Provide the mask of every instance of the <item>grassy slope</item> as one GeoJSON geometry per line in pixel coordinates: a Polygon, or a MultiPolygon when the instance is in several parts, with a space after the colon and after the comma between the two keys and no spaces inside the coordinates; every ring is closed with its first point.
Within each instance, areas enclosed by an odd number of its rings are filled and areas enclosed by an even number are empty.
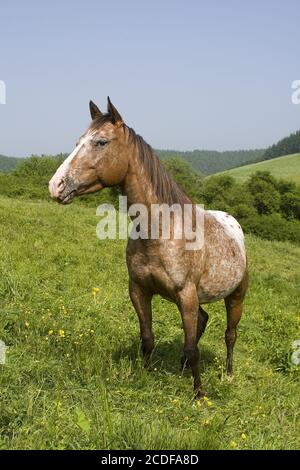
{"type": "Polygon", "coordinates": [[[223,375],[225,315],[222,302],[209,306],[210,320],[202,342],[202,358],[203,380],[210,401],[195,405],[191,400],[192,383],[189,372],[181,373],[179,366],[182,346],[182,332],[179,315],[173,305],[159,299],[154,301],[154,327],[157,345],[150,370],[143,369],[139,351],[137,320],[128,296],[124,250],[125,242],[97,240],[95,233],[97,220],[94,210],[77,205],[63,207],[47,202],[29,202],[0,198],[1,245],[0,264],[0,337],[9,347],[6,365],[0,367],[0,448],[114,448],[186,449],[229,448],[299,448],[299,412],[300,404],[298,372],[290,363],[291,342],[300,337],[300,279],[299,264],[300,248],[286,243],[274,243],[252,238],[247,239],[250,261],[251,285],[235,351],[235,376],[231,382],[223,375]],[[92,292],[93,286],[101,289],[94,299],[92,292]],[[58,330],[64,330],[64,337],[59,337],[58,330]]]}
{"type": "Polygon", "coordinates": [[[300,154],[296,154],[277,158],[270,160],[265,161],[228,170],[218,174],[225,174],[230,175],[235,178],[241,182],[243,182],[252,174],[257,171],[270,171],[274,177],[279,178],[290,180],[294,181],[299,184],[300,182],[300,154]]]}

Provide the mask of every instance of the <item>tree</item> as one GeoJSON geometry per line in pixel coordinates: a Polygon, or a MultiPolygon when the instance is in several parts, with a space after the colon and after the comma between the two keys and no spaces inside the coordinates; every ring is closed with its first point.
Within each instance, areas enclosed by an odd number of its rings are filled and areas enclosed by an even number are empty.
{"type": "Polygon", "coordinates": [[[179,157],[172,157],[162,162],[165,167],[175,180],[195,202],[200,201],[201,194],[201,190],[203,183],[203,175],[194,171],[190,165],[190,164],[185,161],[179,157]]]}
{"type": "Polygon", "coordinates": [[[300,220],[300,188],[299,190],[298,188],[293,191],[288,192],[283,195],[281,199],[281,211],[284,217],[288,219],[296,219],[300,220]]]}
{"type": "Polygon", "coordinates": [[[248,185],[249,190],[253,197],[253,202],[258,214],[262,215],[266,215],[271,214],[275,212],[279,212],[281,200],[280,194],[276,186],[276,180],[267,172],[256,172],[250,179],[248,185]]]}

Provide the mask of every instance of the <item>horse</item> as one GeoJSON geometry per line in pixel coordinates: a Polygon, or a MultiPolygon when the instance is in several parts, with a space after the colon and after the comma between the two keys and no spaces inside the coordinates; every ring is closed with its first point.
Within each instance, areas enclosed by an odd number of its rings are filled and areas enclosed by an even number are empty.
{"type": "MultiPolygon", "coordinates": [[[[129,294],[139,320],[142,351],[147,365],[154,348],[154,336],[152,330],[152,313],[151,302],[154,295],[158,295],[176,304],[181,314],[184,332],[184,353],[181,361],[192,370],[195,398],[199,399],[205,395],[201,382],[198,343],[205,330],[209,316],[201,306],[224,299],[227,315],[227,325],[225,336],[227,350],[226,371],[229,376],[233,371],[233,351],[237,336],[237,327],[242,315],[244,300],[248,285],[248,273],[246,252],[242,228],[232,216],[223,212],[203,209],[204,238],[200,249],[187,250],[184,236],[180,239],[174,238],[176,219],[173,217],[173,228],[169,239],[164,239],[160,234],[156,239],[128,238],[126,256],[129,278],[129,294]]],[[[98,106],[91,101],[89,105],[92,121],[85,133],[78,140],[73,151],[59,167],[49,183],[50,196],[60,204],[70,204],[76,196],[95,192],[107,187],[119,186],[123,195],[127,197],[128,207],[136,203],[145,205],[150,211],[152,204],[176,204],[181,207],[195,204],[182,188],[174,181],[152,149],[133,129],[126,125],[119,112],[108,97],[107,112],[101,112],[98,106]]]]}

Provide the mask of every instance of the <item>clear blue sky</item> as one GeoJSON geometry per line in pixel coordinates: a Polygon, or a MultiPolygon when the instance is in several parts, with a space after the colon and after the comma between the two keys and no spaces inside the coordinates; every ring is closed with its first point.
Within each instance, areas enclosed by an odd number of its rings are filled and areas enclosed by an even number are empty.
{"type": "Polygon", "coordinates": [[[176,149],[231,149],[265,147],[300,127],[300,106],[291,104],[291,82],[300,78],[300,0],[206,0],[171,0],[127,1],[77,0],[26,1],[6,0],[0,6],[0,79],[7,83],[7,105],[0,105],[0,154],[23,156],[31,154],[67,152],[72,149],[77,138],[89,124],[88,101],[92,98],[104,109],[108,94],[127,122],[154,147],[176,149]]]}

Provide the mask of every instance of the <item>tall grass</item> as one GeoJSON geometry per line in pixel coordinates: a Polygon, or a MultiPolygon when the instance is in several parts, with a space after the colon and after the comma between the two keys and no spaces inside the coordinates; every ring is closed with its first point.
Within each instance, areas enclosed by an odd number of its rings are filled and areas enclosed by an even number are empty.
{"type": "Polygon", "coordinates": [[[201,368],[207,399],[198,403],[193,403],[191,373],[179,370],[183,335],[179,314],[174,306],[156,297],[154,303],[154,329],[156,337],[156,347],[149,370],[144,368],[139,350],[138,323],[128,296],[124,241],[98,241],[95,232],[97,221],[95,209],[78,205],[63,207],[47,201],[27,201],[0,197],[1,240],[0,255],[0,337],[9,346],[6,364],[0,366],[0,449],[7,449],[244,449],[299,449],[299,369],[291,363],[292,342],[300,337],[300,279],[299,264],[300,248],[287,243],[263,241],[252,237],[247,238],[250,266],[250,288],[235,350],[235,375],[230,381],[224,373],[225,348],[224,344],[225,312],[222,302],[208,306],[210,318],[207,330],[201,342],[201,368]]]}

